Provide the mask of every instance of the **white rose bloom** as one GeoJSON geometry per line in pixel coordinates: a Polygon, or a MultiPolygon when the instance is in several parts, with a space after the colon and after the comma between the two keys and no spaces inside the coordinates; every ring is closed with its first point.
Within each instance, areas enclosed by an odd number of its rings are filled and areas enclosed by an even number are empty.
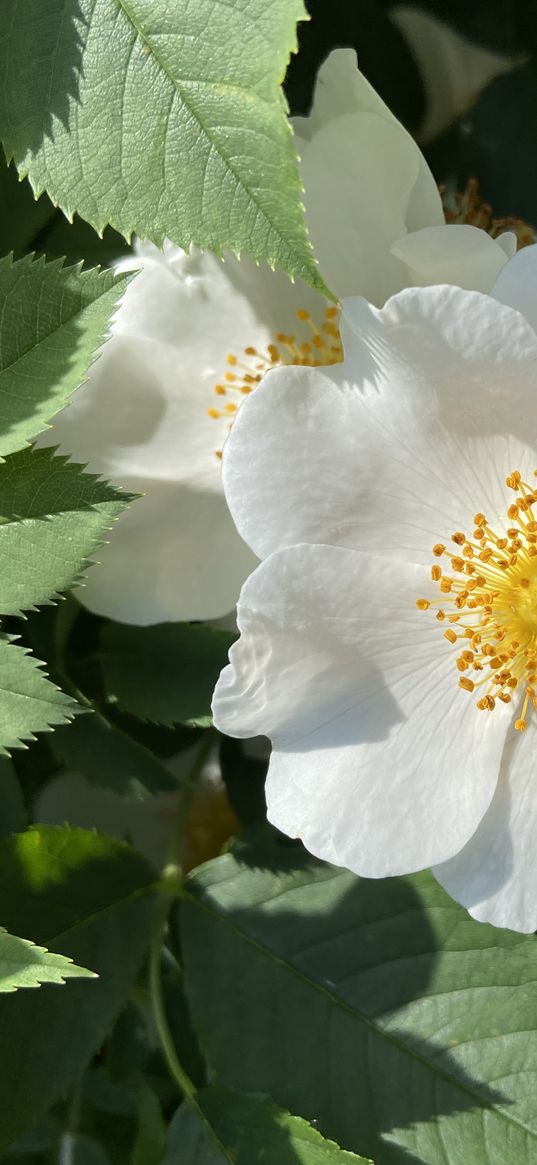
{"type": "Polygon", "coordinates": [[[274,743],[266,790],[270,820],[318,856],[368,877],[401,874],[432,865],[439,881],[478,918],[527,932],[537,928],[537,764],[537,343],[537,246],[522,250],[503,270],[490,296],[445,286],[404,290],[379,310],[360,298],[344,301],[342,327],[345,362],[326,369],[286,368],[271,371],[240,412],[225,449],[225,494],[240,534],[262,562],[243,587],[237,615],[241,636],[219,681],[214,700],[215,724],[232,736],[268,735],[274,743]]]}
{"type": "MultiPolygon", "coordinates": [[[[118,264],[118,269],[140,269],[124,296],[111,328],[112,334],[84,385],[39,443],[60,444],[61,450],[117,483],[146,495],[120,517],[79,595],[92,611],[133,623],[215,618],[229,612],[255,560],[235,531],[222,493],[220,454],[229,427],[240,404],[272,362],[328,362],[341,358],[335,308],[328,309],[321,295],[247,259],[220,261],[210,254],[186,253],[168,243],[163,250],[139,243],[136,255],[118,264]]],[[[408,283],[448,280],[487,291],[516,243],[511,234],[496,242],[474,227],[445,226],[438,191],[417,146],[357,70],[354,52],[341,50],[332,54],[320,71],[311,118],[296,120],[308,224],[324,277],[338,296],[358,293],[379,304],[408,283]]]]}

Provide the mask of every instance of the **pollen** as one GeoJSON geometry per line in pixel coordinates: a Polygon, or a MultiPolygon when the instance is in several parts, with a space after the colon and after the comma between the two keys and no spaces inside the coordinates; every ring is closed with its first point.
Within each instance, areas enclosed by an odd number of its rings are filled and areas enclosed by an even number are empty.
{"type": "Polygon", "coordinates": [[[471,534],[457,531],[449,536],[460,550],[455,556],[443,542],[432,546],[433,557],[445,559],[446,565],[434,564],[431,568],[431,579],[439,588],[442,597],[437,600],[418,598],[415,605],[422,611],[432,610],[438,620],[453,624],[441,633],[453,650],[454,672],[463,691],[474,695],[477,710],[491,712],[501,704],[514,703],[513,727],[523,733],[528,725],[528,716],[537,704],[537,488],[524,481],[520,472],[516,469],[505,477],[506,488],[514,492],[517,500],[506,505],[506,528],[495,532],[482,511],[474,514],[471,534]]]}
{"type": "MultiPolygon", "coordinates": [[[[322,321],[319,326],[306,309],[298,309],[295,314],[297,323],[296,333],[277,332],[272,342],[259,349],[251,345],[246,346],[240,354],[230,352],[225,358],[226,368],[212,390],[219,397],[226,396],[228,400],[221,409],[211,406],[207,408],[207,416],[214,420],[220,420],[224,417],[228,420],[236,414],[244,397],[252,393],[269,370],[282,365],[296,365],[319,367],[335,364],[343,361],[343,352],[338,325],[339,317],[339,307],[326,307],[322,321]]],[[[219,459],[223,458],[221,449],[214,454],[219,459]]]]}

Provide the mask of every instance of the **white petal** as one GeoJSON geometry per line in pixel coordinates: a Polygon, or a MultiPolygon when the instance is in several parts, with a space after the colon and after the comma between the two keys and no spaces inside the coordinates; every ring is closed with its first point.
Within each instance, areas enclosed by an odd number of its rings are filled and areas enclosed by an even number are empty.
{"type": "Polygon", "coordinates": [[[320,68],[310,118],[294,120],[298,147],[301,158],[301,176],[305,186],[306,220],[323,275],[337,295],[363,294],[371,301],[379,304],[406,284],[406,269],[389,254],[392,243],[408,230],[443,223],[444,217],[436,184],[417,146],[357,68],[355,53],[349,50],[335,50],[320,68]]]}
{"type": "Polygon", "coordinates": [[[272,339],[275,331],[287,329],[297,307],[323,312],[324,300],[300,280],[294,284],[280,271],[271,271],[264,263],[258,266],[248,258],[239,260],[230,254],[223,261],[208,252],[201,252],[193,247],[188,254],[167,241],[162,252],[149,243],[140,243],[132,262],[140,266],[140,272],[129,285],[115,318],[113,332],[163,341],[176,347],[190,364],[195,352],[197,368],[217,357],[216,375],[222,374],[222,360],[227,352],[247,345],[272,339]]]}
{"type": "MultiPolygon", "coordinates": [[[[407,210],[407,229],[414,230],[427,225],[438,225],[444,222],[443,209],[436,182],[423,156],[414,141],[358,68],[356,54],[353,49],[338,49],[331,52],[318,71],[312,111],[307,118],[293,118],[292,122],[297,136],[304,141],[309,141],[336,118],[348,114],[371,114],[396,127],[399,135],[405,142],[408,155],[417,158],[417,178],[407,210]]],[[[347,153],[353,150],[352,140],[349,140],[347,153]]],[[[360,184],[371,177],[366,172],[360,184]]]]}
{"type": "Polygon", "coordinates": [[[509,57],[468,41],[452,27],[428,13],[409,5],[398,5],[390,9],[390,18],[401,30],[419,64],[426,90],[427,108],[426,118],[420,129],[420,140],[427,141],[439,134],[471,106],[481,91],[495,78],[509,71],[522,60],[522,55],[509,57]]]}
{"type": "Polygon", "coordinates": [[[196,385],[192,352],[187,352],[181,370],[177,348],[169,344],[124,334],[111,336],[90,372],[89,380],[74,396],[71,403],[55,418],[52,428],[38,438],[38,445],[60,444],[61,451],[120,484],[126,484],[126,479],[135,476],[171,481],[202,482],[205,488],[221,493],[221,469],[215,453],[222,446],[227,435],[225,423],[212,420],[206,410],[218,402],[208,385],[204,385],[200,369],[196,385]]]}
{"type": "Polygon", "coordinates": [[[88,382],[79,389],[66,409],[55,418],[53,429],[40,437],[40,444],[61,443],[63,451],[89,463],[90,468],[122,483],[126,476],[140,475],[161,480],[203,483],[203,488],[220,492],[220,465],[215,455],[227,437],[229,417],[216,421],[208,415],[208,408],[244,399],[231,390],[227,398],[215,396],[214,387],[227,373],[226,354],[241,355],[245,346],[264,348],[278,330],[289,332],[296,324],[295,311],[300,306],[322,316],[324,299],[300,283],[294,285],[281,273],[233,259],[224,263],[209,254],[186,254],[172,247],[171,266],[156,248],[144,245],[149,252],[146,265],[129,285],[115,318],[114,331],[90,372],[88,382]]]}
{"type": "Polygon", "coordinates": [[[146,490],[146,496],[139,499],[116,522],[109,536],[110,542],[95,553],[96,565],[89,570],[85,586],[77,591],[77,596],[92,612],[122,621],[142,625],[171,621],[204,620],[219,616],[233,608],[243,581],[256,564],[256,560],[237,534],[222,494],[208,493],[168,482],[131,479],[126,484],[132,490],[146,490]]]}
{"type": "Polygon", "coordinates": [[[504,248],[485,232],[473,226],[452,224],[435,227],[428,227],[408,234],[393,244],[390,252],[406,266],[407,275],[405,286],[425,286],[435,284],[449,283],[459,287],[488,293],[508,258],[504,248]]]}
{"type": "Polygon", "coordinates": [[[379,305],[407,283],[406,268],[390,252],[391,245],[406,232],[405,217],[410,196],[418,175],[419,161],[416,147],[409,149],[404,131],[389,121],[368,112],[340,117],[318,132],[303,152],[300,170],[305,189],[304,199],[307,225],[323,277],[339,298],[352,294],[362,294],[379,305]]]}
{"type": "Polygon", "coordinates": [[[509,714],[504,706],[495,715],[477,711],[472,694],[461,691],[452,654],[433,615],[415,610],[425,574],[424,570],[329,546],[293,546],[268,558],[245,583],[238,606],[238,624],[242,634],[217,685],[213,707],[216,726],[234,736],[269,735],[274,745],[267,785],[268,816],[282,831],[300,838],[315,855],[373,878],[418,869],[430,864],[433,854],[452,855],[474,831],[493,796],[509,714]]]}
{"type": "Polygon", "coordinates": [[[371,113],[397,125],[400,124],[359,69],[356,52],[349,48],[341,48],[332,51],[318,70],[311,112],[307,117],[295,117],[291,119],[296,134],[302,139],[308,141],[338,117],[351,113],[371,113]]]}
{"type": "Polygon", "coordinates": [[[532,712],[529,713],[529,729],[523,734],[511,729],[507,736],[497,789],[491,804],[476,832],[459,854],[433,870],[435,875],[451,896],[464,905],[476,919],[527,933],[535,931],[537,927],[537,805],[536,788],[537,766],[536,760],[537,734],[532,712]]]}
{"type": "Polygon", "coordinates": [[[516,468],[527,480],[537,466],[537,339],[520,315],[484,296],[450,287],[405,290],[378,312],[359,299],[345,302],[342,329],[346,355],[345,363],[322,369],[286,368],[270,373],[242,409],[225,448],[224,467],[226,495],[240,534],[260,558],[283,546],[302,541],[333,543],[429,563],[431,545],[473,525],[473,515],[480,509],[503,529],[511,497],[503,479],[516,468]]]}
{"type": "Polygon", "coordinates": [[[520,312],[537,332],[537,243],[523,248],[503,267],[492,289],[491,295],[500,302],[507,305],[520,312]]]}
{"type": "Polygon", "coordinates": [[[512,259],[517,252],[518,244],[516,232],[507,230],[500,235],[498,235],[495,241],[504,251],[508,259],[512,259]]]}
{"type": "Polygon", "coordinates": [[[89,378],[37,444],[60,444],[61,450],[121,486],[143,490],[147,497],[111,529],[110,545],[98,554],[104,565],[91,570],[87,587],[79,595],[92,609],[123,620],[143,623],[172,619],[193,619],[223,615],[230,610],[254,559],[241,542],[226,511],[218,456],[227,437],[231,415],[212,418],[207,409],[245,399],[230,388],[227,397],[215,396],[214,387],[231,370],[225,361],[228,352],[240,356],[245,346],[264,348],[277,331],[295,331],[297,307],[322,315],[325,300],[301,283],[293,284],[280,272],[233,259],[222,262],[211,255],[186,254],[168,244],[163,253],[144,243],[132,261],[143,266],[128,287],[114,320],[113,333],[90,371],[89,378]]]}

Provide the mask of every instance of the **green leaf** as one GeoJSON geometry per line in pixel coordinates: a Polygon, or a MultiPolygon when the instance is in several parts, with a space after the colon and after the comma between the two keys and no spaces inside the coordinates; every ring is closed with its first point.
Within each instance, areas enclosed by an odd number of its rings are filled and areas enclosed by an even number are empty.
{"type": "Polygon", "coordinates": [[[82,774],[91,784],[106,788],[122,796],[142,799],[161,791],[177,791],[179,785],[172,775],[151,751],[111,724],[98,713],[76,716],[72,723],[57,730],[51,741],[53,751],[66,767],[82,774]]]}
{"type": "Polygon", "coordinates": [[[212,694],[220,671],[226,663],[229,649],[236,637],[234,633],[214,629],[206,625],[173,623],[141,628],[111,622],[103,628],[101,641],[104,684],[109,699],[117,703],[121,709],[141,719],[169,726],[186,722],[204,726],[209,719],[212,694]]]}
{"type": "Polygon", "coordinates": [[[300,185],[280,85],[291,53],[296,49],[296,22],[307,17],[302,0],[195,0],[47,0],[26,0],[22,10],[17,0],[3,0],[0,18],[0,41],[3,45],[0,86],[3,95],[0,130],[8,158],[14,157],[20,173],[28,176],[36,193],[45,190],[70,218],[77,211],[100,232],[109,223],[129,239],[132,232],[161,244],[165,236],[183,247],[192,243],[220,254],[225,248],[276,264],[325,291],[309,246],[300,209],[300,185]]]}
{"type": "Polygon", "coordinates": [[[187,879],[188,898],[182,913],[187,995],[212,1076],[241,1091],[267,1092],[279,1103],[316,1121],[321,1131],[344,1146],[370,1156],[380,1165],[417,1161],[425,1165],[505,1165],[506,1161],[537,1163],[537,1102],[534,1083],[537,1066],[537,940],[474,922],[429,876],[371,881],[306,860],[296,848],[281,850],[264,870],[246,865],[256,861],[256,851],[242,853],[242,862],[230,854],[205,865],[187,879]]]}
{"type": "Polygon", "coordinates": [[[166,1153],[160,1165],[231,1165],[251,1165],[255,1161],[287,1165],[366,1165],[365,1158],[343,1151],[332,1141],[327,1141],[302,1118],[293,1116],[264,1097],[239,1095],[224,1088],[210,1087],[197,1094],[195,1106],[184,1102],[171,1122],[166,1153]]]}
{"type": "Polygon", "coordinates": [[[66,723],[74,717],[78,704],[48,680],[39,661],[30,655],[26,648],[14,645],[12,636],[0,635],[0,755],[11,749],[19,747],[26,741],[35,739],[35,733],[51,730],[52,726],[66,723]]]}
{"type": "Polygon", "coordinates": [[[52,449],[25,449],[9,456],[0,466],[0,611],[6,614],[18,614],[33,607],[58,598],[59,594],[82,580],[84,569],[92,565],[88,560],[103,542],[106,534],[119,514],[127,505],[132,495],[120,492],[99,479],[96,475],[84,473],[81,466],[70,463],[66,457],[54,457],[52,449]]]}
{"type": "Polygon", "coordinates": [[[4,456],[23,448],[65,404],[72,393],[82,382],[96,348],[103,340],[109,318],[127,282],[126,278],[116,279],[112,271],[83,271],[78,267],[64,267],[60,259],[49,263],[28,256],[14,263],[9,256],[0,260],[0,301],[2,305],[0,344],[0,453],[4,456]]]}
{"type": "Polygon", "coordinates": [[[10,993],[22,988],[35,988],[44,983],[63,984],[67,978],[96,978],[95,973],[84,968],[75,966],[72,960],[61,955],[55,954],[28,940],[9,934],[4,927],[0,927],[0,993],[10,993]]]}
{"type": "Polygon", "coordinates": [[[132,1165],[160,1165],[165,1142],[166,1130],[160,1105],[155,1094],[143,1079],[140,1082],[140,1093],[138,1103],[138,1127],[132,1154],[132,1165]]]}
{"type": "Polygon", "coordinates": [[[0,1153],[23,1130],[38,1120],[50,1105],[75,1081],[103,1040],[128,995],[143,958],[154,923],[154,871],[138,854],[121,842],[79,829],[38,827],[0,843],[0,917],[10,931],[14,931],[98,973],[99,980],[73,982],[62,992],[53,985],[43,985],[38,992],[18,992],[0,999],[0,1030],[4,1054],[0,1059],[0,1153]]]}

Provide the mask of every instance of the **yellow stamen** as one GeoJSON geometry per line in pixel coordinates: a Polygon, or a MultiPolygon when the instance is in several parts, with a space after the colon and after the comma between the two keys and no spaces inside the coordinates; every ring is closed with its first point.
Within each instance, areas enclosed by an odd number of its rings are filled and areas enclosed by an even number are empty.
{"type": "MultiPolygon", "coordinates": [[[[326,307],[322,324],[318,326],[306,309],[298,309],[295,314],[301,326],[302,336],[284,332],[276,333],[274,341],[267,344],[263,351],[253,346],[246,346],[240,355],[230,352],[225,358],[229,370],[225,371],[220,381],[214,385],[214,392],[219,396],[237,395],[236,401],[225,405],[223,411],[213,408],[207,408],[208,417],[219,419],[236,413],[243,399],[255,389],[267,371],[280,365],[298,365],[320,367],[340,363],[344,356],[338,328],[339,307],[326,307]],[[303,338],[304,330],[308,338],[303,338]]],[[[215,454],[221,460],[221,450],[215,454]]]]}
{"type": "MultiPolygon", "coordinates": [[[[498,534],[490,526],[484,513],[479,511],[473,516],[474,530],[470,537],[458,530],[451,535],[451,541],[461,548],[460,555],[452,555],[444,543],[436,543],[432,549],[433,556],[446,560],[447,574],[439,564],[431,566],[431,579],[440,587],[442,609],[435,611],[436,620],[458,623],[457,631],[449,627],[443,631],[444,638],[453,646],[461,645],[454,661],[457,673],[483,672],[481,679],[471,680],[467,674],[459,674],[459,686],[468,693],[484,686],[485,692],[475,703],[479,710],[493,711],[497,701],[506,704],[512,702],[514,692],[521,692],[521,705],[513,724],[517,731],[526,731],[529,711],[537,706],[537,599],[537,518],[532,508],[537,502],[537,493],[523,480],[520,472],[516,470],[505,477],[506,487],[517,494],[516,501],[508,506],[505,530],[498,534]]],[[[415,604],[423,612],[440,604],[421,597],[415,604]]]]}

